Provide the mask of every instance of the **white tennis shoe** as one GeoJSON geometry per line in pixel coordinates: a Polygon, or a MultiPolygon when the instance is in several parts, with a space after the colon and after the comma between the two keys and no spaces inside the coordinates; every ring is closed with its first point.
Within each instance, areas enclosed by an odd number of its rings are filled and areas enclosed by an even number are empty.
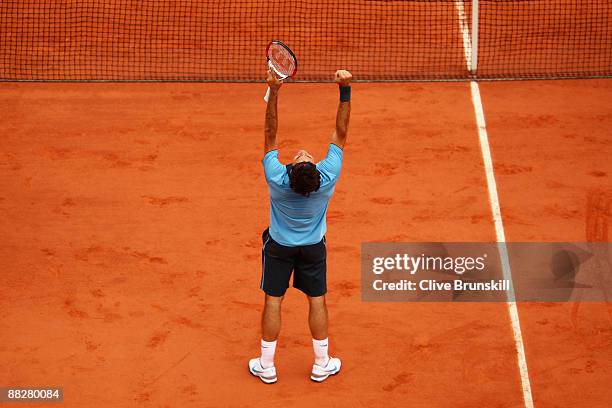
{"type": "Polygon", "coordinates": [[[325,380],[331,375],[335,375],[340,371],[341,367],[341,359],[337,358],[330,357],[326,366],[323,367],[314,363],[310,379],[317,382],[321,382],[325,380]]]}
{"type": "Polygon", "coordinates": [[[264,383],[269,384],[275,383],[277,380],[276,370],[274,366],[267,368],[263,368],[261,364],[260,358],[255,358],[250,360],[248,365],[250,373],[255,376],[259,377],[264,383]]]}

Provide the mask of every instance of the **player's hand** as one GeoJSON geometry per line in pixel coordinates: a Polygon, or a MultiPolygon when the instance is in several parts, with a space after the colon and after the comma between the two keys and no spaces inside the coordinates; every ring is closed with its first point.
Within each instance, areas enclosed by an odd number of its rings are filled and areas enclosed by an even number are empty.
{"type": "Polygon", "coordinates": [[[269,69],[267,73],[267,77],[266,81],[271,91],[278,91],[282,85],[283,81],[278,79],[275,75],[273,75],[272,71],[269,69]]]}
{"type": "Polygon", "coordinates": [[[345,70],[337,70],[334,77],[335,82],[339,84],[341,86],[345,86],[349,85],[352,80],[353,76],[352,75],[349,71],[345,70]]]}

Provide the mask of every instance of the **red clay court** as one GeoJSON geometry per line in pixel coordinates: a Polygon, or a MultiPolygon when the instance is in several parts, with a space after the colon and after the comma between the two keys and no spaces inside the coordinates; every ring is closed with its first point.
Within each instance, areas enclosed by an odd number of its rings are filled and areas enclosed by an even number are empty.
{"type": "MultiPolygon", "coordinates": [[[[245,363],[257,353],[263,293],[259,290],[262,230],[269,224],[269,199],[261,165],[265,84],[227,82],[259,80],[265,74],[264,43],[277,33],[265,21],[267,2],[183,2],[123,1],[95,8],[91,2],[63,2],[51,8],[38,1],[0,4],[0,110],[4,113],[0,126],[0,267],[0,387],[62,386],[65,407],[255,407],[307,407],[324,402],[340,407],[610,407],[612,398],[612,308],[609,302],[517,302],[521,350],[509,303],[404,303],[362,302],[360,291],[360,251],[362,242],[498,242],[500,221],[508,242],[607,242],[612,208],[612,81],[601,77],[612,76],[612,8],[606,1],[481,1],[477,55],[471,1],[349,2],[336,9],[320,1],[274,2],[283,32],[302,64],[297,79],[321,82],[342,66],[368,82],[353,84],[352,115],[342,174],[328,212],[328,273],[331,351],[344,359],[341,374],[319,385],[308,380],[312,359],[306,300],[294,289],[287,292],[277,355],[278,383],[267,387],[249,374],[245,363]],[[226,38],[232,51],[217,63],[209,63],[222,42],[226,38]],[[489,178],[494,177],[501,218],[496,218],[489,178]],[[350,5],[353,13],[340,25],[331,24],[350,5]],[[385,39],[375,51],[363,47],[375,37],[385,39]],[[534,81],[479,81],[496,78],[542,78],[534,81]],[[484,114],[488,155],[484,146],[479,106],[484,114]],[[456,82],[415,82],[411,80],[460,80],[456,82]],[[159,11],[174,18],[154,20],[159,11]],[[470,70],[478,54],[478,72],[470,70]]],[[[279,94],[280,161],[290,161],[295,150],[306,147],[319,159],[325,155],[337,105],[337,88],[329,83],[287,83],[279,94]]],[[[0,403],[4,406],[35,407],[41,403],[0,403]]]]}

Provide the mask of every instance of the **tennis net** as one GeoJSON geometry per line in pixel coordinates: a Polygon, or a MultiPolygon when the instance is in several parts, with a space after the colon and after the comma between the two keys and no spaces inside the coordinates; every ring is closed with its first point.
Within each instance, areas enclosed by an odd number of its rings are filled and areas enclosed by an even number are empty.
{"type": "Polygon", "coordinates": [[[295,81],[327,81],[338,67],[349,69],[361,80],[380,81],[598,77],[612,76],[612,5],[609,0],[406,0],[346,0],[339,2],[328,0],[3,0],[0,4],[0,80],[67,81],[261,81],[265,70],[265,48],[270,39],[283,40],[295,51],[299,64],[295,81]]]}

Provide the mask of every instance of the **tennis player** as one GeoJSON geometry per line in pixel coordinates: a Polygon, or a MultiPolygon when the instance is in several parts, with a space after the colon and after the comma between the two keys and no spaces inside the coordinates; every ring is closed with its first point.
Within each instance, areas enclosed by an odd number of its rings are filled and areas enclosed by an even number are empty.
{"type": "Polygon", "coordinates": [[[275,383],[277,379],[274,357],[281,325],[281,304],[293,272],[293,285],[307,296],[309,303],[309,326],[313,338],[314,362],[310,378],[319,383],[340,371],[341,359],[328,356],[328,315],[325,299],[326,291],[326,215],[328,204],[340,174],[350,114],[350,103],[352,74],[345,70],[338,70],[335,74],[335,80],[339,86],[340,100],[337,112],[336,124],[327,155],[323,160],[315,164],[313,156],[304,150],[298,151],[291,163],[284,165],[279,162],[276,137],[277,129],[277,99],[282,82],[268,72],[267,82],[271,90],[266,112],[263,167],[270,194],[270,226],[263,233],[261,289],[265,292],[265,301],[261,324],[262,328],[261,357],[249,360],[249,371],[266,383],[275,383]]]}

